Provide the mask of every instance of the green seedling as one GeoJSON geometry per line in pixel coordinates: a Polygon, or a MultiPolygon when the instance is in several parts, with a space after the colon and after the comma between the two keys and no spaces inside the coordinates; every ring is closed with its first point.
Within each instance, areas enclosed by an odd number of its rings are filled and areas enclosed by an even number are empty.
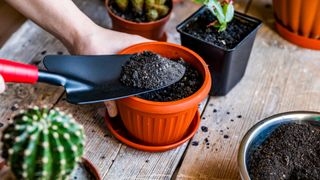
{"type": "Polygon", "coordinates": [[[217,19],[217,20],[209,24],[208,26],[212,26],[218,29],[219,32],[226,30],[227,26],[228,23],[232,20],[234,16],[234,12],[233,1],[231,0],[221,0],[223,1],[215,0],[194,0],[194,2],[206,5],[208,8],[217,19]]]}
{"type": "Polygon", "coordinates": [[[139,14],[143,14],[145,13],[149,21],[154,21],[159,19],[162,17],[163,17],[168,14],[169,10],[169,7],[165,4],[166,2],[166,0],[115,0],[116,3],[120,10],[124,12],[125,11],[128,9],[130,4],[131,4],[132,10],[137,13],[139,14]]]}
{"type": "Polygon", "coordinates": [[[59,111],[60,110],[50,110],[46,108],[41,109],[35,107],[19,114],[10,121],[3,133],[2,140],[2,157],[5,159],[11,170],[17,179],[32,179],[50,180],[67,179],[80,161],[84,151],[84,134],[83,127],[77,123],[75,121],[72,116],[59,111]]]}

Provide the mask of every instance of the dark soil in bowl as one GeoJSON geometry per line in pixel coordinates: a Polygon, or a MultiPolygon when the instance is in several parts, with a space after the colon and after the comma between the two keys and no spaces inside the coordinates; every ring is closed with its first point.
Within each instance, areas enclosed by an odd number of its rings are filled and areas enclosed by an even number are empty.
{"type": "Polygon", "coordinates": [[[172,64],[171,60],[162,57],[149,51],[144,52],[133,56],[133,60],[128,61],[128,63],[134,63],[127,67],[123,69],[123,73],[127,73],[126,81],[123,80],[123,75],[121,81],[130,86],[135,83],[140,83],[144,86],[154,87],[155,85],[159,84],[159,80],[166,81],[169,79],[165,78],[168,74],[172,74],[175,76],[169,75],[172,77],[176,77],[181,74],[182,69],[184,73],[181,79],[177,82],[165,88],[155,91],[137,96],[141,98],[152,101],[165,102],[178,100],[189,96],[196,92],[200,88],[203,83],[203,79],[200,73],[194,68],[189,64],[182,59],[176,60],[175,59],[174,64],[179,64],[172,68],[168,68],[167,63],[172,64]],[[157,61],[161,62],[159,67],[155,66],[149,66],[153,69],[143,72],[144,64],[149,61],[153,62],[157,61]],[[158,69],[165,67],[170,71],[174,72],[163,71],[158,69]],[[137,78],[133,78],[133,74],[136,74],[137,78]],[[138,69],[142,66],[141,70],[138,69]],[[165,77],[159,77],[163,75],[165,77]],[[165,75],[162,73],[166,73],[165,75]]]}
{"type": "Polygon", "coordinates": [[[234,17],[232,21],[228,23],[228,28],[224,31],[220,32],[215,28],[211,26],[207,26],[211,23],[217,19],[209,10],[206,10],[196,18],[192,21],[184,26],[182,30],[183,31],[193,36],[198,39],[200,39],[211,44],[227,49],[231,49],[235,47],[240,42],[251,32],[254,27],[255,29],[255,24],[252,24],[246,20],[234,17]]]}
{"type": "Polygon", "coordinates": [[[304,124],[290,123],[278,127],[259,147],[250,154],[249,169],[250,178],[259,180],[268,179],[297,179],[320,180],[320,129],[317,128],[309,124],[304,124]]]}
{"type": "Polygon", "coordinates": [[[186,70],[185,66],[181,64],[156,54],[149,51],[144,51],[144,52],[133,55],[122,68],[122,72],[120,81],[127,86],[150,89],[158,89],[172,84],[180,80],[184,75],[186,70]]]}
{"type": "MultiPolygon", "coordinates": [[[[125,12],[122,12],[118,7],[115,2],[115,0],[110,0],[109,5],[110,8],[113,13],[118,16],[129,21],[141,23],[142,22],[149,22],[149,21],[145,13],[140,14],[133,11],[131,10],[133,9],[129,2],[129,6],[125,12]]],[[[170,7],[169,5],[170,5],[169,1],[167,1],[166,4],[167,5],[170,7]]],[[[159,18],[160,19],[163,17],[159,18]]]]}

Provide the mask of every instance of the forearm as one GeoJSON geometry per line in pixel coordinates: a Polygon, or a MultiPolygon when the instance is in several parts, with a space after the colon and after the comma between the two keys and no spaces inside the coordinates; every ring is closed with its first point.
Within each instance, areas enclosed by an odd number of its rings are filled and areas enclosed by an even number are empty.
{"type": "Polygon", "coordinates": [[[63,42],[68,49],[74,47],[77,42],[79,37],[84,37],[90,35],[90,30],[96,26],[86,15],[81,12],[71,0],[14,0],[5,0],[7,2],[28,18],[32,20],[40,26],[49,32],[54,35],[63,42]]]}

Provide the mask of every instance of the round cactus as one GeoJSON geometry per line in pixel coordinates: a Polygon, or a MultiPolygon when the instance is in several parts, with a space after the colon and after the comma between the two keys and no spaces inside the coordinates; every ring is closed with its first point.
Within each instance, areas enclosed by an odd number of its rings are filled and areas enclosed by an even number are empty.
{"type": "Polygon", "coordinates": [[[33,108],[21,113],[13,118],[3,133],[2,140],[2,155],[15,175],[17,179],[46,179],[50,180],[61,179],[66,179],[70,174],[81,159],[84,151],[84,134],[83,127],[75,122],[72,116],[59,111],[58,109],[50,110],[46,108],[40,109],[37,107],[33,108]]]}
{"type": "Polygon", "coordinates": [[[120,10],[124,12],[125,11],[129,8],[129,4],[131,4],[132,8],[132,11],[137,13],[141,15],[141,14],[146,13],[147,19],[150,21],[154,21],[163,17],[168,14],[169,10],[170,10],[168,6],[166,4],[167,0],[115,0],[115,2],[120,9],[120,10]]]}

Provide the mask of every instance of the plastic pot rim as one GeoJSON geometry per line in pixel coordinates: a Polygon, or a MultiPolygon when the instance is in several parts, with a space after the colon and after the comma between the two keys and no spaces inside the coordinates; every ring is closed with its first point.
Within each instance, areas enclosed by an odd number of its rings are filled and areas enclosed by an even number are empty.
{"type": "Polygon", "coordinates": [[[82,159],[82,163],[88,168],[90,169],[90,173],[91,173],[95,176],[96,180],[100,180],[102,179],[100,174],[98,170],[93,164],[91,161],[84,157],[80,158],[82,159]]]}
{"type": "Polygon", "coordinates": [[[202,58],[198,54],[187,48],[180,45],[164,42],[146,42],[131,46],[119,52],[119,54],[127,54],[131,48],[142,47],[146,47],[149,45],[155,45],[166,46],[180,49],[189,53],[193,55],[197,61],[201,63],[203,70],[203,83],[201,87],[193,94],[185,98],[176,101],[160,102],[152,101],[133,96],[126,98],[118,100],[119,102],[127,104],[133,108],[139,110],[144,111],[145,106],[154,106],[158,108],[153,108],[153,110],[149,112],[151,113],[168,114],[176,112],[182,107],[191,107],[198,104],[207,96],[209,91],[211,87],[211,78],[208,66],[202,58]]]}
{"type": "Polygon", "coordinates": [[[188,22],[195,18],[199,16],[199,13],[205,9],[208,8],[204,5],[194,13],[178,25],[177,25],[176,29],[178,32],[187,36],[194,37],[192,38],[196,39],[201,42],[210,46],[214,46],[214,47],[225,51],[228,52],[234,51],[236,49],[248,38],[249,38],[250,34],[254,32],[260,28],[262,24],[262,21],[258,19],[236,11],[235,12],[235,17],[238,17],[242,19],[245,19],[251,23],[256,23],[257,25],[234,47],[233,48],[229,48],[221,47],[215,44],[208,42],[196,37],[191,34],[184,32],[182,29],[188,22]]]}

